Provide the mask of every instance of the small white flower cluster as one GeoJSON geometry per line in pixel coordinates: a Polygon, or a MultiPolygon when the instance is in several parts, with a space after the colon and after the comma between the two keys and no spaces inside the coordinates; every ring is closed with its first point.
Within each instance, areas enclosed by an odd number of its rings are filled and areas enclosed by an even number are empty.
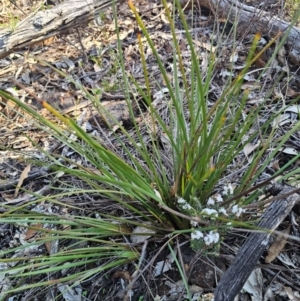
{"type": "Polygon", "coordinates": [[[191,233],[191,238],[192,240],[196,239],[200,239],[204,237],[203,232],[199,231],[200,230],[196,230],[191,233]]]}
{"type": "Polygon", "coordinates": [[[219,213],[224,214],[222,215],[228,216],[228,215],[225,208],[223,207],[222,207],[218,209],[219,213]]]}
{"type": "MultiPolygon", "coordinates": [[[[181,197],[179,197],[177,201],[178,206],[181,210],[185,211],[184,213],[192,217],[195,216],[196,210],[185,200],[181,197]]],[[[197,221],[195,220],[191,220],[190,223],[192,227],[197,227],[199,225],[197,221]]]]}
{"type": "MultiPolygon", "coordinates": [[[[221,239],[220,233],[216,229],[212,230],[208,231],[200,231],[199,226],[199,222],[197,221],[200,218],[207,221],[212,221],[218,219],[219,217],[222,222],[222,217],[226,217],[232,218],[233,216],[240,217],[245,210],[240,206],[236,204],[231,207],[227,208],[223,207],[222,203],[230,197],[234,192],[233,186],[229,183],[223,187],[223,190],[221,194],[217,193],[213,195],[207,200],[206,206],[207,207],[203,208],[200,201],[195,197],[188,202],[184,199],[182,197],[178,197],[177,202],[178,208],[186,212],[183,212],[191,217],[192,217],[190,223],[192,228],[191,235],[191,244],[193,249],[197,250],[206,246],[205,249],[210,252],[212,251],[217,253],[220,247],[221,239]]],[[[225,232],[228,226],[228,229],[232,227],[231,223],[228,223],[225,232]]],[[[221,232],[222,235],[224,228],[221,232]]],[[[216,224],[216,228],[219,226],[216,224]]]]}
{"type": "Polygon", "coordinates": [[[220,236],[218,232],[214,231],[210,231],[210,232],[206,234],[198,230],[194,230],[191,234],[191,239],[193,240],[198,239],[196,240],[202,239],[207,246],[209,246],[212,244],[216,244],[219,242],[220,238],[220,236]]]}
{"type": "Polygon", "coordinates": [[[208,199],[207,204],[208,205],[213,206],[217,203],[222,203],[223,201],[223,197],[219,194],[218,193],[214,195],[208,199]]]}
{"type": "Polygon", "coordinates": [[[234,191],[234,189],[231,183],[226,184],[228,185],[224,185],[223,190],[223,195],[228,196],[228,195],[232,195],[234,191]]]}
{"type": "Polygon", "coordinates": [[[246,211],[246,210],[241,207],[238,205],[234,205],[232,208],[231,212],[238,217],[240,217],[240,215],[246,211]]]}
{"type": "Polygon", "coordinates": [[[190,223],[192,227],[197,227],[199,224],[197,221],[191,220],[190,223]]]}
{"type": "Polygon", "coordinates": [[[201,212],[201,214],[204,214],[210,216],[210,218],[213,218],[218,217],[218,213],[217,210],[208,208],[204,208],[201,212]]]}
{"type": "MultiPolygon", "coordinates": [[[[208,216],[211,215],[215,218],[219,216],[220,215],[226,216],[231,215],[235,215],[236,217],[240,217],[243,212],[244,214],[245,210],[246,209],[244,209],[238,205],[234,205],[231,209],[231,213],[227,213],[226,209],[224,207],[220,207],[221,203],[225,200],[223,198],[220,194],[216,194],[208,198],[207,205],[208,207],[212,207],[215,209],[207,208],[203,209],[202,212],[203,213],[208,216]]],[[[231,183],[229,183],[223,187],[223,191],[222,194],[223,196],[228,197],[233,194],[234,190],[234,189],[231,183]]]]}
{"type": "Polygon", "coordinates": [[[220,194],[216,194],[208,198],[207,205],[208,207],[212,207],[216,209],[208,208],[204,208],[201,213],[211,218],[215,218],[219,216],[220,215],[228,216],[228,215],[225,208],[220,206],[219,204],[223,202],[223,198],[220,194]]]}
{"type": "Polygon", "coordinates": [[[189,210],[193,209],[187,201],[180,197],[177,201],[178,204],[181,209],[185,210],[189,210]]]}

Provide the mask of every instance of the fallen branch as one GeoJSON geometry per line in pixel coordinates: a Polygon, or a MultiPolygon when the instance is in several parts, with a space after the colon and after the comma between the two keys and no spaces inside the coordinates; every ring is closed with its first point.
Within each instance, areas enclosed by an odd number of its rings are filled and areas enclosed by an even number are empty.
{"type": "Polygon", "coordinates": [[[254,33],[260,32],[263,36],[267,36],[273,38],[280,32],[286,34],[285,46],[287,46],[288,56],[291,61],[294,65],[300,65],[300,29],[281,19],[257,8],[245,5],[236,0],[198,0],[200,4],[210,9],[213,7],[213,9],[219,17],[223,17],[231,23],[236,24],[239,32],[256,34],[254,33]]]}
{"type": "Polygon", "coordinates": [[[52,8],[47,10],[39,11],[23,20],[13,29],[5,29],[0,31],[0,59],[17,50],[22,48],[45,40],[53,36],[64,32],[70,29],[82,26],[93,20],[96,13],[114,4],[124,0],[67,0],[52,8]]]}
{"type": "MultiPolygon", "coordinates": [[[[0,30],[0,59],[17,50],[24,47],[47,39],[53,36],[64,32],[69,29],[78,27],[91,21],[96,13],[116,3],[125,0],[65,0],[64,2],[47,10],[39,11],[20,22],[14,30],[10,29],[0,30]]],[[[200,5],[209,9],[215,14],[219,16],[225,16],[228,21],[232,23],[237,23],[237,28],[243,32],[253,33],[260,32],[265,36],[274,37],[280,32],[287,33],[287,37],[285,43],[288,49],[288,55],[292,63],[296,65],[300,65],[300,29],[262,10],[245,5],[235,0],[194,0],[194,3],[199,3],[200,5]]],[[[185,0],[179,0],[184,4],[185,0]]]]}

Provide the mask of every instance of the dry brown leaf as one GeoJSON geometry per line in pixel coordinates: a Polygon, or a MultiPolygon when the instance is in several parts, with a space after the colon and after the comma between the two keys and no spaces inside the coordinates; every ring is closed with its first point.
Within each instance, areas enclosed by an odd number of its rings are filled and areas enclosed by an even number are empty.
{"type": "Polygon", "coordinates": [[[298,92],[294,90],[289,86],[288,85],[287,92],[287,96],[290,97],[296,97],[300,95],[300,92],[298,92]]]}
{"type": "Polygon", "coordinates": [[[253,97],[250,93],[247,102],[249,104],[255,104],[257,105],[264,102],[265,100],[265,98],[261,97],[253,97]]]}
{"type": "Polygon", "coordinates": [[[282,149],[282,152],[289,155],[298,155],[298,154],[297,150],[291,147],[284,147],[286,148],[282,149]]]}
{"type": "Polygon", "coordinates": [[[250,82],[243,84],[241,88],[242,90],[246,90],[246,89],[250,90],[254,90],[259,89],[261,88],[261,84],[256,82],[250,82]]]}
{"type": "Polygon", "coordinates": [[[35,224],[31,226],[34,228],[28,228],[25,236],[25,240],[28,240],[34,237],[38,231],[37,228],[42,228],[42,225],[40,224],[35,224]]]}
{"type": "Polygon", "coordinates": [[[279,160],[275,160],[272,164],[272,168],[276,171],[278,171],[280,169],[279,160]]]}
{"type": "Polygon", "coordinates": [[[129,272],[130,271],[124,270],[118,270],[120,271],[116,271],[111,277],[111,279],[119,278],[123,278],[122,279],[129,282],[132,281],[132,278],[129,272]]]}
{"type": "Polygon", "coordinates": [[[21,174],[18,184],[15,190],[14,197],[17,197],[19,192],[19,190],[23,183],[24,179],[26,179],[31,169],[31,165],[29,164],[23,171],[21,174]]]}
{"type": "Polygon", "coordinates": [[[300,111],[300,106],[298,105],[290,105],[292,106],[288,106],[285,110],[285,112],[291,112],[299,115],[300,111]]]}
{"type": "Polygon", "coordinates": [[[164,13],[162,14],[161,15],[161,20],[164,22],[162,23],[169,24],[169,21],[165,13],[164,13]]]}
{"type": "Polygon", "coordinates": [[[247,143],[244,147],[243,150],[244,154],[248,157],[252,152],[260,146],[260,141],[258,141],[255,145],[251,143],[247,143]]]}
{"type": "MultiPolygon", "coordinates": [[[[52,240],[54,241],[47,241],[44,243],[48,253],[50,255],[56,254],[58,251],[58,242],[60,241],[56,240],[52,240]]],[[[47,238],[48,236],[46,235],[42,238],[47,238]]]]}
{"type": "Polygon", "coordinates": [[[51,242],[47,241],[49,242],[46,242],[44,243],[47,250],[48,254],[51,254],[51,242]]]}
{"type": "Polygon", "coordinates": [[[284,287],[284,291],[285,291],[289,299],[289,300],[294,301],[300,301],[300,298],[296,297],[291,287],[284,287]]]}
{"type": "MultiPolygon", "coordinates": [[[[274,241],[270,247],[268,251],[268,255],[266,257],[265,261],[266,263],[270,263],[275,259],[276,259],[283,249],[284,248],[287,241],[287,237],[284,235],[277,235],[276,239],[274,241]]],[[[289,234],[291,226],[289,225],[283,232],[282,230],[282,234],[289,234]]]]}

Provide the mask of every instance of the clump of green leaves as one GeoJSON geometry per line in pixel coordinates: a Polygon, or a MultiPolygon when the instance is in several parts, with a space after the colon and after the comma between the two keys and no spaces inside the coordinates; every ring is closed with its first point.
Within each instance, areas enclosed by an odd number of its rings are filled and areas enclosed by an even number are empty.
{"type": "MultiPolygon", "coordinates": [[[[243,206],[258,197],[258,191],[244,193],[252,186],[291,133],[299,129],[299,123],[284,136],[261,166],[260,162],[273,137],[268,131],[272,120],[261,126],[260,131],[266,135],[260,149],[255,152],[253,159],[239,181],[238,187],[232,187],[231,182],[224,185],[222,194],[214,191],[231,163],[242,151],[245,145],[256,138],[257,118],[264,104],[254,107],[249,115],[242,115],[250,91],[242,91],[243,76],[263,51],[267,49],[276,39],[271,40],[259,54],[254,54],[261,35],[255,36],[244,68],[236,78],[229,81],[213,105],[209,106],[210,85],[213,77],[217,58],[214,53],[208,54],[208,67],[203,69],[182,10],[177,0],[177,9],[191,53],[191,63],[189,73],[185,70],[173,19],[165,1],[163,1],[172,36],[174,71],[171,79],[166,71],[162,60],[143,22],[133,4],[129,3],[142,33],[156,61],[167,89],[165,101],[168,105],[169,118],[166,123],[152,102],[152,85],[150,81],[144,51],[144,43],[139,33],[138,40],[145,81],[143,88],[126,74],[120,42],[118,48],[128,106],[136,132],[136,139],[115,119],[119,132],[111,131],[121,146],[127,160],[98,139],[89,134],[71,118],[62,114],[45,102],[41,104],[64,124],[65,129],[45,118],[19,100],[4,92],[0,92],[0,96],[10,99],[67,146],[85,159],[86,165],[50,154],[46,154],[51,163],[49,168],[54,172],[62,172],[85,183],[86,188],[64,186],[64,190],[47,197],[36,195],[36,200],[20,207],[6,207],[6,212],[1,215],[1,223],[15,223],[29,229],[34,228],[41,235],[39,240],[0,252],[1,260],[8,265],[7,272],[14,285],[6,290],[14,291],[69,281],[77,283],[107,269],[137,260],[140,250],[131,246],[130,242],[125,243],[124,237],[133,236],[132,230],[139,226],[147,230],[139,235],[171,239],[178,234],[191,233],[191,247],[204,253],[218,253],[224,235],[238,221],[239,226],[248,226],[239,220],[244,212],[243,206]],[[62,201],[65,196],[97,194],[97,198],[110,200],[131,214],[131,219],[98,211],[93,217],[75,215],[69,216],[37,213],[26,208],[44,202],[66,206],[62,201]],[[146,144],[139,126],[135,121],[133,105],[130,97],[131,87],[135,87],[147,106],[147,133],[151,142],[146,144]],[[21,255],[11,258],[12,254],[33,246],[50,243],[59,244],[64,246],[47,255],[28,258],[21,255]],[[166,167],[157,138],[162,131],[169,146],[171,163],[166,167]],[[51,276],[49,280],[29,283],[25,286],[19,285],[18,279],[26,276],[35,275],[51,276]],[[93,263],[94,268],[85,270],[73,270],[93,263]],[[119,133],[127,138],[128,144],[120,139],[119,133]],[[129,145],[135,147],[137,154],[133,154],[129,145]],[[61,273],[67,269],[70,273],[61,273]],[[70,134],[77,139],[70,139],[70,134]],[[170,164],[172,172],[169,176],[170,164]]],[[[65,76],[85,93],[102,115],[114,119],[99,102],[98,90],[93,95],[77,82],[57,70],[61,75],[65,76]]],[[[73,205],[71,209],[82,210],[73,205]]]]}

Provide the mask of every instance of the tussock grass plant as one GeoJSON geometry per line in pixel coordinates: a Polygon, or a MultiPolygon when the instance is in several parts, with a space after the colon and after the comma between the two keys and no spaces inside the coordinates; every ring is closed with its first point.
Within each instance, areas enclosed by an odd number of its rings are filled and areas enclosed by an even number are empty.
{"type": "MultiPolygon", "coordinates": [[[[263,123],[259,122],[259,115],[267,100],[253,107],[247,115],[243,112],[251,91],[241,89],[245,74],[262,53],[280,38],[275,36],[257,55],[257,46],[260,40],[260,34],[255,35],[243,70],[235,77],[228,81],[216,100],[211,105],[210,96],[211,83],[215,74],[218,57],[214,52],[207,55],[208,66],[204,71],[181,7],[176,1],[176,11],[182,23],[191,53],[191,62],[187,72],[179,45],[172,13],[167,8],[167,2],[163,1],[171,29],[174,56],[173,77],[169,77],[162,60],[140,16],[131,2],[129,4],[140,29],[138,40],[145,81],[144,87],[126,74],[120,42],[118,48],[129,110],[133,121],[135,137],[104,109],[99,100],[67,75],[57,71],[80,88],[104,117],[111,119],[118,125],[118,132],[111,131],[120,146],[122,153],[109,147],[107,141],[101,141],[88,133],[74,120],[62,114],[45,102],[40,103],[65,126],[61,126],[41,116],[38,112],[4,91],[0,92],[1,96],[14,102],[50,133],[85,160],[75,162],[67,158],[46,152],[48,170],[80,180],[84,188],[67,183],[53,186],[51,195],[45,196],[30,192],[36,198],[22,206],[1,206],[6,209],[1,215],[1,223],[13,224],[23,229],[31,229],[37,235],[28,241],[20,238],[20,245],[0,251],[1,263],[5,268],[6,294],[48,285],[55,285],[65,282],[76,285],[98,273],[132,262],[139,262],[142,245],[129,241],[132,234],[163,239],[171,247],[173,236],[188,235],[191,239],[191,245],[194,250],[200,250],[205,254],[218,254],[221,243],[228,231],[234,226],[251,228],[252,221],[244,222],[244,205],[252,203],[263,193],[261,189],[253,188],[269,164],[292,134],[299,129],[299,122],[283,136],[277,138],[271,124],[282,111],[275,113],[263,123]],[[69,206],[63,202],[64,198],[73,196],[84,197],[88,195],[100,201],[106,200],[122,209],[125,215],[106,212],[99,209],[84,212],[76,202],[69,206]],[[261,144],[254,152],[247,166],[236,167],[242,170],[238,183],[231,183],[226,179],[245,146],[254,141],[261,144]],[[165,86],[151,81],[144,52],[146,44],[155,58],[165,86]],[[168,112],[168,118],[164,118],[152,100],[154,85],[166,92],[162,99],[168,112]],[[141,114],[141,124],[135,121],[133,105],[143,112],[138,101],[132,101],[132,88],[142,96],[148,112],[141,114]],[[68,208],[65,213],[41,212],[42,204],[50,204],[68,208]],[[167,146],[167,157],[163,155],[161,144],[162,135],[167,146]],[[49,254],[40,251],[45,245],[49,254]],[[143,229],[136,233],[132,229],[143,229]]],[[[278,178],[293,162],[289,162],[273,174],[278,178]]]]}

